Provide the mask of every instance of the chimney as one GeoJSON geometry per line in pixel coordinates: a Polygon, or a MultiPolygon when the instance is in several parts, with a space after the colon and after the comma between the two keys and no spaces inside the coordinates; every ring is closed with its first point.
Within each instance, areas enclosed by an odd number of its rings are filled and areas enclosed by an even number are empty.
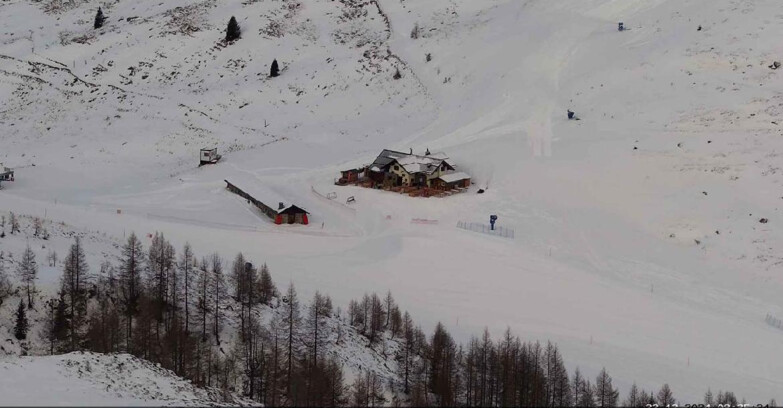
{"type": "Polygon", "coordinates": [[[283,202],[279,202],[279,206],[278,210],[283,210],[281,209],[285,208],[285,206],[283,202]]]}

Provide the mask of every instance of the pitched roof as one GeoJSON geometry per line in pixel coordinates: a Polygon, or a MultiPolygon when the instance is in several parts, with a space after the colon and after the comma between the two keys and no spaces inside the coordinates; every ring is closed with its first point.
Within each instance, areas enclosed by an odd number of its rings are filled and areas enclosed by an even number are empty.
{"type": "Polygon", "coordinates": [[[439,179],[440,179],[447,183],[450,183],[467,179],[470,179],[470,176],[468,174],[461,172],[453,172],[445,174],[444,174],[439,177],[439,179]]]}
{"type": "Polygon", "coordinates": [[[431,174],[436,171],[444,160],[442,159],[431,158],[427,156],[409,155],[399,159],[396,161],[410,174],[419,173],[431,174]]]}
{"type": "Polygon", "coordinates": [[[423,156],[384,149],[381,153],[371,165],[370,169],[373,171],[379,171],[388,165],[395,161],[409,173],[413,174],[420,173],[431,174],[436,171],[441,164],[449,158],[445,154],[441,152],[423,156]]]}
{"type": "Polygon", "coordinates": [[[308,212],[300,207],[293,204],[286,204],[286,200],[284,196],[268,186],[263,184],[253,177],[245,175],[235,175],[225,181],[233,185],[279,214],[281,214],[290,209],[299,209],[305,212],[308,212]],[[280,203],[284,204],[283,208],[279,208],[280,203]]]}

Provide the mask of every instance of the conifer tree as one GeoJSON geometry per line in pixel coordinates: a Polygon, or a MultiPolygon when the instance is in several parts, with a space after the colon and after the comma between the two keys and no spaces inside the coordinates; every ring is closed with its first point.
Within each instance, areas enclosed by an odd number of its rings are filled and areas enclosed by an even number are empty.
{"type": "Polygon", "coordinates": [[[667,406],[675,404],[676,400],[674,399],[673,394],[668,384],[664,384],[657,394],[656,399],[657,403],[662,406],[667,406]]]}
{"type": "Polygon", "coordinates": [[[20,232],[20,228],[18,218],[15,214],[15,213],[11,212],[9,221],[10,223],[11,229],[10,233],[13,234],[16,232],[20,232]]]}
{"type": "Polygon", "coordinates": [[[134,233],[131,233],[123,249],[120,269],[119,284],[120,300],[122,304],[126,327],[126,343],[127,351],[132,352],[132,347],[131,340],[132,334],[133,320],[139,311],[139,303],[142,293],[142,286],[141,277],[143,256],[144,256],[142,245],[134,233]]]}
{"type": "Polygon", "coordinates": [[[23,253],[21,260],[17,266],[17,274],[20,280],[23,284],[25,288],[28,304],[28,308],[33,308],[33,294],[35,291],[35,280],[37,279],[38,267],[35,257],[35,255],[29,245],[28,245],[23,253]]]}
{"type": "Polygon", "coordinates": [[[306,322],[308,343],[307,345],[311,352],[310,358],[310,370],[319,365],[319,357],[323,354],[328,335],[324,326],[324,319],[331,315],[331,302],[328,296],[324,296],[317,290],[309,307],[306,322]]]}
{"type": "Polygon", "coordinates": [[[706,405],[710,405],[710,406],[714,405],[715,401],[714,402],[714,397],[710,388],[709,387],[706,393],[705,392],[704,400],[704,404],[706,405]]]}
{"type": "Polygon", "coordinates": [[[193,275],[193,267],[195,259],[189,243],[186,243],[179,263],[180,275],[182,277],[184,298],[184,329],[186,333],[189,333],[190,325],[190,312],[189,308],[190,300],[190,288],[192,287],[193,275]]]}
{"type": "Polygon", "coordinates": [[[627,397],[623,402],[622,406],[629,407],[637,407],[642,405],[645,403],[641,399],[640,393],[636,384],[637,383],[633,383],[630,389],[629,393],[627,397]]]}
{"type": "Polygon", "coordinates": [[[612,385],[612,379],[607,373],[605,368],[603,368],[596,378],[595,389],[595,400],[598,407],[616,407],[619,393],[612,385]]]}
{"type": "Polygon", "coordinates": [[[14,334],[17,340],[25,340],[27,336],[29,325],[26,315],[26,311],[24,306],[24,302],[20,298],[20,302],[16,312],[15,317],[14,334]]]}
{"type": "Polygon", "coordinates": [[[86,321],[87,295],[87,282],[88,266],[80,238],[76,237],[64,262],[64,267],[61,285],[61,292],[66,299],[69,310],[70,326],[69,324],[70,350],[78,350],[86,321]]]}
{"type": "Polygon", "coordinates": [[[286,293],[284,314],[285,313],[283,321],[286,328],[285,338],[287,349],[287,393],[290,397],[292,392],[294,363],[295,359],[294,352],[294,342],[298,332],[301,321],[300,308],[297,293],[293,283],[291,283],[286,293]]]}
{"type": "Polygon", "coordinates": [[[197,309],[199,313],[202,328],[201,333],[201,341],[207,341],[207,330],[208,316],[212,309],[212,303],[210,300],[212,278],[209,270],[210,266],[208,261],[205,257],[202,261],[202,265],[198,274],[198,281],[197,288],[198,292],[197,303],[197,309]]]}
{"type": "Polygon", "coordinates": [[[52,308],[54,309],[54,313],[52,317],[51,330],[49,334],[51,337],[51,347],[53,347],[60,344],[69,338],[70,327],[71,325],[68,320],[67,306],[63,295],[61,294],[57,300],[56,305],[52,304],[52,308]]]}
{"type": "Polygon", "coordinates": [[[229,20],[227,28],[225,40],[228,42],[231,42],[240,38],[241,36],[241,30],[239,26],[237,21],[233,15],[229,20]]]}
{"type": "Polygon", "coordinates": [[[167,312],[173,310],[176,292],[169,287],[176,274],[174,270],[175,260],[175,249],[165,238],[162,234],[156,232],[152,239],[148,252],[147,285],[152,302],[152,310],[156,326],[156,339],[160,342],[161,332],[161,325],[167,321],[167,312]]]}
{"type": "Polygon", "coordinates": [[[226,296],[225,279],[223,273],[223,259],[215,252],[210,259],[211,263],[212,283],[212,294],[214,303],[213,310],[214,321],[213,328],[213,334],[215,337],[216,343],[220,344],[220,339],[219,335],[220,331],[220,322],[221,318],[220,307],[220,303],[226,296]]]}
{"type": "Polygon", "coordinates": [[[578,404],[582,391],[582,382],[584,381],[584,377],[582,376],[581,372],[577,366],[574,372],[572,382],[572,386],[571,388],[573,396],[573,401],[578,404]]]}
{"type": "Polygon", "coordinates": [[[577,405],[583,407],[594,407],[596,406],[594,393],[593,388],[589,380],[582,382],[581,387],[580,395],[577,401],[577,405]]]}
{"type": "Polygon", "coordinates": [[[99,7],[94,20],[94,29],[98,29],[102,27],[103,26],[105,21],[105,17],[102,11],[101,7],[99,7]]]}
{"type": "Polygon", "coordinates": [[[276,59],[274,59],[271,65],[270,72],[270,76],[273,77],[278,77],[279,75],[279,68],[278,63],[276,59]]]}
{"type": "Polygon", "coordinates": [[[260,271],[259,292],[260,302],[267,305],[271,305],[271,302],[274,297],[277,296],[277,289],[271,277],[268,266],[265,264],[263,264],[260,271]]]}

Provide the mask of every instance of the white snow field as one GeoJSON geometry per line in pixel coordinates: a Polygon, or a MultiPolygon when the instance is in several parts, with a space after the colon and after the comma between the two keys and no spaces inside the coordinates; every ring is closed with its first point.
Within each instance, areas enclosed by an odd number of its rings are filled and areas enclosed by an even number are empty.
{"type": "Polygon", "coordinates": [[[57,356],[29,357],[14,357],[0,360],[0,388],[3,392],[0,402],[5,406],[100,406],[113,405],[136,406],[249,406],[254,402],[233,398],[225,400],[218,389],[207,390],[198,388],[167,370],[148,362],[126,354],[110,355],[91,353],[71,353],[57,356]]]}
{"type": "Polygon", "coordinates": [[[368,291],[391,292],[428,331],[440,320],[462,341],[488,327],[496,336],[508,327],[525,338],[558,342],[568,365],[593,376],[605,365],[624,394],[633,382],[649,391],[669,382],[679,403],[699,402],[706,389],[729,389],[753,404],[783,397],[783,331],[764,323],[766,314],[783,317],[782,195],[783,73],[767,66],[783,57],[783,10],[776,0],[380,0],[364,3],[355,0],[162,2],[142,0],[101,3],[109,20],[101,30],[91,29],[98,3],[10,0],[0,4],[0,161],[16,169],[16,181],[0,190],[0,210],[44,217],[121,238],[132,230],[141,236],[159,230],[179,246],[189,240],[197,254],[243,252],[249,259],[268,263],[279,286],[294,281],[304,300],[320,289],[342,305],[368,291]],[[369,163],[382,148],[443,151],[476,182],[470,192],[446,198],[416,198],[356,187],[334,187],[339,170],[369,163]],[[224,178],[249,177],[311,212],[309,225],[278,226],[225,189],[224,178]],[[457,221],[485,222],[496,213],[499,225],[516,229],[513,240],[456,229],[457,221]],[[243,38],[225,47],[219,44],[230,15],[239,20],[243,38]],[[197,168],[199,148],[216,146],[224,157],[218,165],[197,168]],[[281,77],[267,77],[273,57],[281,63],[281,77]],[[412,218],[438,219],[435,225],[411,223],[412,218]],[[566,120],[568,108],[576,111],[579,121],[566,120]],[[338,194],[330,201],[312,192],[338,194]],[[619,20],[630,30],[617,32],[619,20]],[[410,38],[416,23],[420,38],[410,38]],[[352,195],[357,203],[342,205],[352,195]]]}

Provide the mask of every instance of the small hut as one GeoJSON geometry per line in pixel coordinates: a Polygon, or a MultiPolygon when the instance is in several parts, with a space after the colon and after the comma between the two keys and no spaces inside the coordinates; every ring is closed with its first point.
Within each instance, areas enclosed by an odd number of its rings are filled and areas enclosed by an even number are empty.
{"type": "Polygon", "coordinates": [[[461,172],[451,172],[441,175],[436,181],[436,187],[442,189],[447,190],[467,188],[470,186],[471,182],[470,176],[468,174],[461,172]]]}
{"type": "Polygon", "coordinates": [[[341,171],[341,177],[336,184],[343,185],[360,181],[363,177],[366,167],[357,168],[346,170],[341,171]]]}
{"type": "Polygon", "coordinates": [[[244,198],[277,224],[302,224],[306,225],[309,223],[308,216],[309,212],[299,206],[292,204],[286,205],[281,197],[271,190],[260,185],[256,181],[248,180],[241,180],[234,179],[234,181],[225,180],[228,190],[244,198]],[[277,203],[276,207],[273,203],[277,203]]]}
{"type": "Polygon", "coordinates": [[[218,154],[217,148],[210,149],[200,149],[200,166],[208,164],[215,164],[220,160],[222,156],[218,154]]]}
{"type": "Polygon", "coordinates": [[[0,182],[5,181],[14,181],[14,173],[13,169],[5,167],[0,162],[0,182]]]}

